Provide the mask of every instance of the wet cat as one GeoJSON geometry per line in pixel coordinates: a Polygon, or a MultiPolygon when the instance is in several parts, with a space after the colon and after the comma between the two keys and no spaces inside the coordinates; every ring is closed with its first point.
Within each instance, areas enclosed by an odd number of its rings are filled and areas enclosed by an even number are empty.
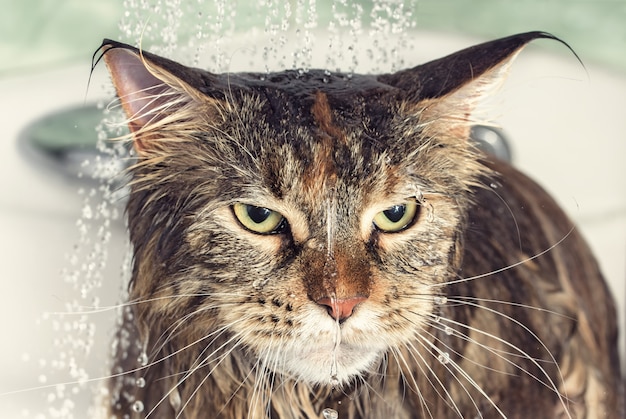
{"type": "Polygon", "coordinates": [[[565,215],[541,188],[507,164],[480,152],[468,138],[475,104],[500,82],[513,59],[530,40],[556,37],[533,31],[482,44],[423,65],[391,74],[353,75],[290,71],[267,74],[215,74],[191,68],[107,39],[101,49],[128,120],[137,160],[133,168],[127,212],[134,259],[129,301],[132,309],[122,322],[110,391],[111,417],[189,418],[363,418],[608,418],[617,416],[621,381],[616,344],[616,315],[610,295],[590,251],[565,215]]]}

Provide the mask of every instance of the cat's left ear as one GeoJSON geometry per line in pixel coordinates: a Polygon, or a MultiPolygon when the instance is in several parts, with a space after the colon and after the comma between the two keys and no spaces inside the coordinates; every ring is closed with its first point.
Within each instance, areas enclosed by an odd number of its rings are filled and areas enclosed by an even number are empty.
{"type": "Polygon", "coordinates": [[[470,128],[469,117],[476,105],[506,78],[507,71],[515,58],[528,43],[534,40],[543,38],[556,40],[572,50],[566,43],[551,34],[543,32],[529,32],[511,36],[471,47],[416,67],[394,73],[379,76],[379,81],[398,88],[405,93],[404,100],[409,112],[414,112],[420,114],[420,121],[433,135],[448,133],[457,138],[468,138],[470,128]]]}
{"type": "Polygon", "coordinates": [[[129,127],[133,135],[135,149],[140,155],[147,154],[162,148],[166,141],[167,132],[176,129],[182,133],[184,129],[174,124],[191,118],[180,110],[196,107],[197,115],[212,114],[208,108],[213,107],[221,100],[211,97],[208,93],[209,87],[217,84],[217,76],[201,70],[190,68],[123,43],[109,40],[105,40],[99,49],[112,77],[113,83],[127,118],[129,127]]]}

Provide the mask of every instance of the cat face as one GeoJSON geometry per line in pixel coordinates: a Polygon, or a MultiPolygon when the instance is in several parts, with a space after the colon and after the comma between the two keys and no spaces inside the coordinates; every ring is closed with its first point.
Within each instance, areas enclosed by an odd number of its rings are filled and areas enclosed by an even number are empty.
{"type": "Polygon", "coordinates": [[[129,121],[138,161],[132,170],[132,189],[128,204],[129,224],[135,255],[131,300],[152,302],[137,305],[145,336],[162,333],[192,346],[201,342],[216,351],[243,351],[250,354],[250,363],[259,370],[276,372],[312,384],[345,384],[373,368],[388,351],[397,351],[427,333],[429,323],[437,314],[436,302],[444,283],[453,278],[459,264],[462,227],[471,197],[469,190],[485,170],[468,140],[469,116],[475,101],[497,81],[510,60],[530,40],[548,35],[535,33],[499,40],[497,45],[466,50],[433,63],[389,75],[371,76],[335,74],[329,78],[321,72],[217,75],[189,68],[112,41],[106,41],[104,54],[129,121]],[[162,325],[163,330],[150,330],[151,325],[162,325]]]}
{"type": "MultiPolygon", "coordinates": [[[[199,262],[194,268],[201,283],[220,282],[207,294],[218,293],[218,316],[268,368],[314,383],[328,383],[332,376],[343,382],[370,367],[386,349],[399,344],[421,327],[426,315],[432,311],[432,297],[436,292],[435,285],[447,277],[456,238],[454,232],[460,217],[456,200],[432,184],[424,182],[417,167],[393,162],[386,149],[373,139],[370,127],[348,123],[332,125],[316,120],[316,107],[323,106],[334,116],[323,95],[316,95],[312,107],[311,124],[295,129],[289,124],[269,126],[260,102],[248,99],[251,109],[238,108],[226,126],[237,126],[232,135],[241,135],[250,142],[235,141],[228,152],[234,161],[243,162],[248,155],[249,164],[239,164],[236,169],[220,168],[237,189],[205,197],[216,209],[202,212],[186,229],[184,239],[199,262]],[[348,307],[355,299],[359,300],[355,306],[348,307]]],[[[395,120],[389,115],[388,127],[377,126],[390,133],[395,120]]]]}

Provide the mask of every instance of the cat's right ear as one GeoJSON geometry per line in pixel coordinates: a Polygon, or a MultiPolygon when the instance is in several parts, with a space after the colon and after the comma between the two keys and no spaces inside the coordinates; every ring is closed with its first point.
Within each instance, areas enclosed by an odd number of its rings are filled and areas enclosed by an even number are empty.
{"type": "Polygon", "coordinates": [[[112,80],[123,109],[127,117],[127,122],[133,136],[135,149],[139,155],[149,154],[163,147],[168,126],[187,118],[180,113],[189,112],[194,105],[205,107],[213,101],[192,84],[203,84],[211,82],[212,74],[206,73],[200,76],[199,71],[125,44],[106,39],[99,50],[111,75],[112,80]]]}

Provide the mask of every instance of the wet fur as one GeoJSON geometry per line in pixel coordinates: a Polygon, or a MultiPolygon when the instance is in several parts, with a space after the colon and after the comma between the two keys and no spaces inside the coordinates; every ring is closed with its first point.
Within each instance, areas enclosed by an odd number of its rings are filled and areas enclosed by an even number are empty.
{"type": "Polygon", "coordinates": [[[327,83],[323,72],[215,75],[186,67],[109,40],[102,47],[131,127],[139,162],[133,167],[127,218],[135,255],[128,310],[120,327],[109,408],[114,417],[172,417],[275,418],[321,417],[323,408],[337,409],[340,418],[437,418],[464,417],[610,418],[618,414],[620,384],[615,309],[593,256],[567,217],[540,187],[510,166],[479,153],[467,140],[473,102],[500,79],[508,61],[530,40],[550,35],[532,32],[471,49],[414,69],[382,76],[336,75],[327,83]],[[234,218],[230,207],[238,201],[273,209],[286,216],[290,228],[283,234],[261,236],[245,230],[234,218]],[[411,198],[421,205],[418,221],[400,233],[386,234],[371,228],[374,213],[411,198]],[[316,301],[326,296],[367,296],[346,321],[337,322],[316,301]],[[123,77],[135,70],[145,73],[139,83],[129,84],[123,77]],[[135,400],[143,402],[143,412],[132,411],[135,400]],[[148,363],[137,362],[145,351],[148,363]]]}

